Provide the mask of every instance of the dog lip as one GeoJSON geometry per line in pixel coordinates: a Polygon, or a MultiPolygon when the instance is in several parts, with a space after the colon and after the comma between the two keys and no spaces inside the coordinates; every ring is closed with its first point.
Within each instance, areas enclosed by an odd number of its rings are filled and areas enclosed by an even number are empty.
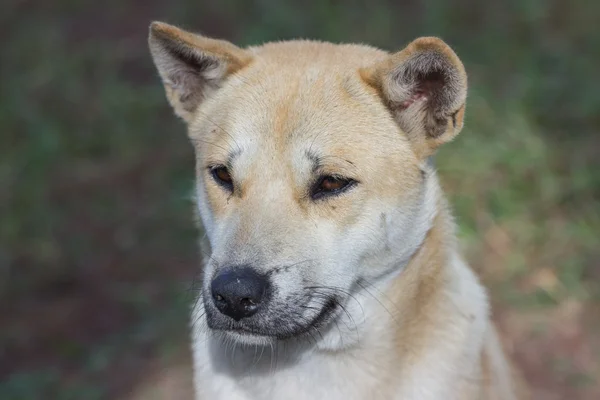
{"type": "Polygon", "coordinates": [[[324,306],[317,316],[309,323],[292,332],[287,333],[287,332],[282,335],[275,335],[279,339],[286,339],[303,335],[309,333],[311,329],[315,328],[317,329],[322,325],[327,322],[328,317],[334,313],[337,308],[338,302],[333,298],[329,298],[324,306]]]}
{"type": "Polygon", "coordinates": [[[207,315],[208,326],[213,330],[227,332],[235,333],[239,335],[279,339],[284,340],[309,334],[312,329],[317,329],[327,322],[329,316],[333,314],[337,308],[338,303],[335,298],[329,298],[319,313],[307,324],[300,326],[296,326],[291,329],[278,331],[270,331],[267,329],[263,329],[256,327],[249,327],[242,323],[229,323],[226,327],[222,326],[207,315]]]}

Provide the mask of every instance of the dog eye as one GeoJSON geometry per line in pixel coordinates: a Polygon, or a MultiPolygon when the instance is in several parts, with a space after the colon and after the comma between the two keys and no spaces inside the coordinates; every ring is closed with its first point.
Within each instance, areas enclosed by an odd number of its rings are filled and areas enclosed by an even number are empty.
{"type": "Polygon", "coordinates": [[[215,166],[210,169],[211,174],[216,183],[220,185],[229,191],[233,191],[233,183],[232,178],[228,170],[225,166],[215,166]]]}
{"type": "Polygon", "coordinates": [[[355,185],[357,182],[351,179],[344,178],[340,177],[330,176],[323,176],[318,179],[312,190],[311,196],[314,200],[328,196],[334,196],[340,194],[355,185]]]}

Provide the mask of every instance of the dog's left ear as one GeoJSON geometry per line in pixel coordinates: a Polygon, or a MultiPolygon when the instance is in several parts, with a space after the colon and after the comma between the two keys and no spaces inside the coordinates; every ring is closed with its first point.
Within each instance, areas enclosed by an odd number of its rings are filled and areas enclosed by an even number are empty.
{"type": "Polygon", "coordinates": [[[463,64],[451,48],[440,39],[433,37],[422,37],[413,41],[403,50],[390,56],[386,59],[369,68],[361,69],[361,75],[366,82],[377,89],[403,131],[407,134],[417,154],[424,158],[434,153],[438,146],[453,139],[462,129],[467,89],[467,77],[463,64]]]}

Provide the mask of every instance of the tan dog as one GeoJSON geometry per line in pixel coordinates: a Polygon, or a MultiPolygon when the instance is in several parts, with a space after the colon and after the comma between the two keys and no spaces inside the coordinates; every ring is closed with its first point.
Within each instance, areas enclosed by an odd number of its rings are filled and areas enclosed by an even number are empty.
{"type": "Polygon", "coordinates": [[[455,137],[462,128],[468,80],[462,62],[444,42],[436,38],[419,38],[395,55],[364,45],[340,45],[311,41],[289,41],[242,49],[230,43],[199,36],[162,23],[151,24],[149,46],[175,114],[186,120],[197,157],[197,205],[206,235],[202,293],[193,310],[193,342],[196,392],[199,399],[320,399],[335,400],[366,399],[522,399],[490,321],[486,292],[458,253],[451,216],[429,159],[439,146],[455,137]]]}

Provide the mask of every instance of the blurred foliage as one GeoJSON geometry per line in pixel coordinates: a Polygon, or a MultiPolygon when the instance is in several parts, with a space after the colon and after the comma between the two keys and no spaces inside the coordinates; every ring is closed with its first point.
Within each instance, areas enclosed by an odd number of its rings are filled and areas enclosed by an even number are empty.
{"type": "Polygon", "coordinates": [[[62,0],[52,2],[11,0],[0,3],[0,35],[3,39],[0,93],[0,319],[0,397],[4,399],[101,399],[127,391],[140,377],[148,361],[185,347],[189,282],[198,269],[190,196],[193,179],[193,156],[183,128],[169,110],[145,45],[149,21],[157,19],[246,45],[298,37],[344,42],[355,41],[397,50],[417,36],[438,35],[452,45],[463,60],[470,75],[470,97],[465,131],[439,154],[437,164],[456,211],[461,235],[469,260],[492,288],[498,318],[539,398],[597,398],[600,351],[600,328],[592,323],[599,315],[600,157],[600,80],[596,79],[600,56],[600,3],[582,0],[509,0],[502,2],[466,0],[350,1],[182,1],[178,2],[62,0]]]}

